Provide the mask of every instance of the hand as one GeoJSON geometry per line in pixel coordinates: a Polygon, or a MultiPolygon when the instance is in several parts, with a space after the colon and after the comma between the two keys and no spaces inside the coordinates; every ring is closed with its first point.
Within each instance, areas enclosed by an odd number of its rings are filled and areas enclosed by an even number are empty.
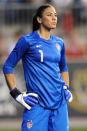
{"type": "Polygon", "coordinates": [[[29,110],[31,109],[31,107],[38,103],[38,95],[35,93],[28,93],[24,92],[22,93],[17,90],[17,88],[14,88],[10,93],[13,98],[19,103],[25,107],[29,110]]]}
{"type": "Polygon", "coordinates": [[[65,98],[67,101],[72,102],[73,98],[72,93],[67,89],[70,88],[66,85],[63,86],[65,97],[65,98]]]}
{"type": "Polygon", "coordinates": [[[38,98],[37,100],[38,95],[34,93],[30,93],[26,94],[26,92],[25,92],[21,94],[16,97],[16,101],[17,101],[29,110],[31,109],[31,106],[33,106],[38,103],[38,98]]]}

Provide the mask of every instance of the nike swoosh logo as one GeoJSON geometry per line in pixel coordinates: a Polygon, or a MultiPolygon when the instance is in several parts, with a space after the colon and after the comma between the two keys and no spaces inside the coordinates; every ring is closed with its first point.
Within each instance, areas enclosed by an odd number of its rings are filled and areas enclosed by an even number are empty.
{"type": "Polygon", "coordinates": [[[36,45],[37,48],[43,46],[41,45],[36,45]]]}

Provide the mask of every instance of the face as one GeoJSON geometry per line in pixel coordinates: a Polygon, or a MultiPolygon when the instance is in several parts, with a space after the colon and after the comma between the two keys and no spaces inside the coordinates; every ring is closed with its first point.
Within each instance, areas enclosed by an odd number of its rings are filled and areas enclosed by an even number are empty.
{"type": "Polygon", "coordinates": [[[56,12],[54,7],[49,7],[47,8],[43,11],[42,18],[39,18],[39,22],[41,25],[42,26],[49,30],[52,29],[56,28],[57,21],[57,17],[56,12]]]}

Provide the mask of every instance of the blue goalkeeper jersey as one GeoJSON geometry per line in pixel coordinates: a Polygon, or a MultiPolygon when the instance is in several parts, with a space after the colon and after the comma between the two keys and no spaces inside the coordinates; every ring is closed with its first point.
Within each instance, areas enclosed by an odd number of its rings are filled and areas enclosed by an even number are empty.
{"type": "Polygon", "coordinates": [[[15,47],[7,59],[3,67],[3,70],[4,74],[11,74],[13,73],[13,69],[21,58],[22,60],[22,62],[24,71],[24,75],[26,84],[27,92],[33,92],[38,94],[39,96],[39,103],[44,107],[50,109],[55,109],[59,107],[61,103],[63,98],[62,93],[62,88],[65,83],[61,77],[61,73],[64,72],[68,72],[65,57],[65,53],[64,42],[59,38],[51,34],[49,40],[44,39],[40,37],[37,31],[35,31],[31,33],[23,36],[19,39],[15,47]]]}

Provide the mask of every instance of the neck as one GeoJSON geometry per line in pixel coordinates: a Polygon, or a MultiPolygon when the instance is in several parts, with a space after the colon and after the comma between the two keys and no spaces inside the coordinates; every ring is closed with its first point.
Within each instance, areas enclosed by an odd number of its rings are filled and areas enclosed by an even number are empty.
{"type": "Polygon", "coordinates": [[[50,31],[46,30],[42,30],[40,29],[39,28],[38,33],[40,36],[42,38],[47,40],[50,39],[50,31]]]}

